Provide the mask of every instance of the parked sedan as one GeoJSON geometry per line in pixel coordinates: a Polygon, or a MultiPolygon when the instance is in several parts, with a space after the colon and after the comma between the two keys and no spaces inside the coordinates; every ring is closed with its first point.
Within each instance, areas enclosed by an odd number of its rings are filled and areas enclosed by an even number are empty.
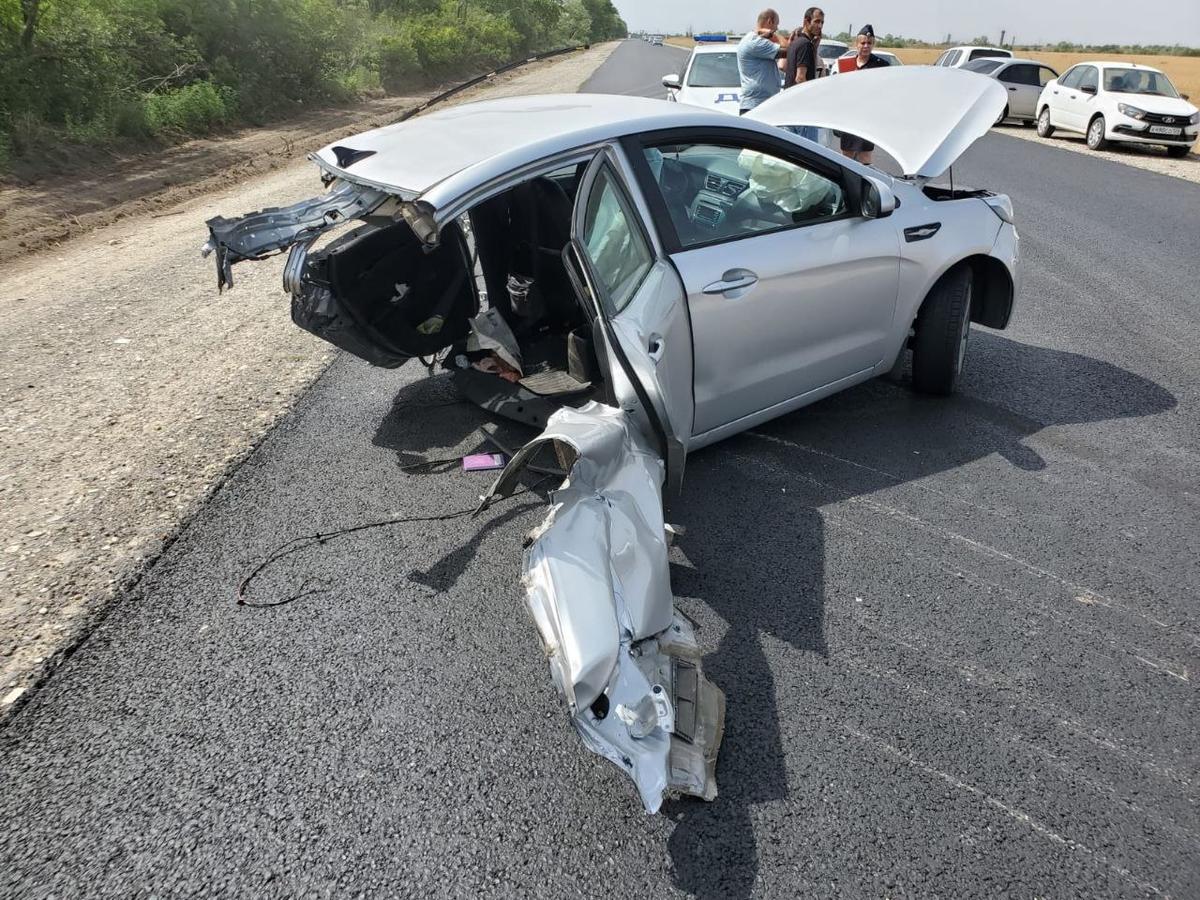
{"type": "Polygon", "coordinates": [[[1058,72],[1043,63],[1027,59],[980,58],[966,64],[960,68],[994,78],[1004,86],[1009,94],[1008,102],[996,124],[1010,118],[1019,120],[1025,125],[1033,125],[1037,117],[1037,102],[1045,85],[1058,77],[1058,72]]]}
{"type": "Polygon", "coordinates": [[[1178,92],[1167,76],[1159,70],[1137,64],[1098,61],[1077,64],[1061,77],[1046,84],[1039,97],[1037,126],[1039,136],[1048,137],[1057,129],[1085,134],[1089,149],[1102,150],[1111,142],[1164,145],[1172,157],[1184,157],[1189,153],[1200,132],[1200,111],[1178,92]]]}
{"type": "Polygon", "coordinates": [[[991,125],[1007,98],[995,82],[962,72],[910,67],[818,81],[802,90],[784,92],[742,118],[660,100],[587,94],[509,98],[447,109],[340,141],[312,155],[329,190],[306,202],[207,223],[220,288],[231,285],[233,265],[287,250],[284,280],[296,324],[378,366],[393,367],[437,353],[464,395],[490,410],[545,429],[512,458],[483,501],[509,495],[541,447],[553,447],[570,474],[554,494],[549,518],[529,536],[523,564],[527,601],[557,687],[585,744],[630,775],[648,812],[670,795],[716,796],[715,766],[723,729],[724,696],[705,676],[692,625],[673,608],[662,497],[679,484],[688,453],[886,372],[911,350],[914,388],[937,395],[952,392],[962,371],[971,325],[1006,328],[1018,290],[1018,239],[1009,198],[983,190],[951,190],[930,185],[991,125]],[[905,175],[893,178],[783,130],[797,124],[844,130],[870,138],[895,159],[905,175]]]}

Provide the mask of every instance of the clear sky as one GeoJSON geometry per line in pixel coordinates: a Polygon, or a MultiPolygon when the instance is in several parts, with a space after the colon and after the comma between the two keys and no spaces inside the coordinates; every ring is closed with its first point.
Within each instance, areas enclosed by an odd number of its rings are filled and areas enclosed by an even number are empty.
{"type": "MultiPolygon", "coordinates": [[[[957,42],[985,34],[995,43],[1002,29],[1021,43],[1051,43],[1061,41],[1090,44],[1177,44],[1200,47],[1200,0],[995,0],[830,0],[822,5],[827,17],[826,31],[834,33],[870,22],[879,35],[890,33],[936,41],[944,40],[949,32],[957,42]]],[[[795,2],[775,0],[614,0],[614,4],[632,30],[682,34],[690,26],[695,30],[750,30],[759,9],[769,5],[779,11],[784,30],[800,23],[804,9],[815,0],[795,2]]]]}

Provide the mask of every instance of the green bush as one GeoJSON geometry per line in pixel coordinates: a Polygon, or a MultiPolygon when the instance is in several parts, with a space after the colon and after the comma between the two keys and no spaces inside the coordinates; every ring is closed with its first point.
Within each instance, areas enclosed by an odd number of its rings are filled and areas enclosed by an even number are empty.
{"type": "Polygon", "coordinates": [[[233,90],[226,88],[218,88],[209,82],[197,82],[175,90],[146,96],[144,102],[146,123],[154,134],[163,136],[204,134],[232,119],[235,107],[233,90]]]}
{"type": "Polygon", "coordinates": [[[390,91],[402,91],[421,81],[421,63],[412,40],[407,34],[387,35],[381,42],[379,53],[379,72],[383,87],[390,91]]]}

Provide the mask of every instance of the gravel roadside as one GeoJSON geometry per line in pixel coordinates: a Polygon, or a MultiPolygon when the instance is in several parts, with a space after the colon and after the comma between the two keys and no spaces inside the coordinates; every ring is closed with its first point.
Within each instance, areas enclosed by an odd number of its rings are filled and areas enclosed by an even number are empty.
{"type": "Polygon", "coordinates": [[[1169,158],[1163,148],[1112,144],[1108,150],[1096,151],[1088,149],[1084,136],[1058,131],[1050,138],[1039,137],[1033,127],[1007,124],[995,127],[995,132],[1067,151],[1086,154],[1161,174],[1180,178],[1200,184],[1200,156],[1193,152],[1181,159],[1169,158]]]}
{"type": "MultiPolygon", "coordinates": [[[[262,177],[186,200],[173,207],[115,222],[46,252],[19,259],[0,272],[0,720],[19,706],[31,687],[68,656],[119,593],[143,573],[236,464],[249,453],[334,357],[329,347],[291,325],[279,286],[282,258],[241,271],[237,290],[219,298],[210,261],[199,258],[205,218],[293,202],[320,190],[314,168],[301,159],[262,177]]],[[[608,44],[519,70],[455,98],[451,103],[521,94],[576,91],[617,47],[608,44]]]]}

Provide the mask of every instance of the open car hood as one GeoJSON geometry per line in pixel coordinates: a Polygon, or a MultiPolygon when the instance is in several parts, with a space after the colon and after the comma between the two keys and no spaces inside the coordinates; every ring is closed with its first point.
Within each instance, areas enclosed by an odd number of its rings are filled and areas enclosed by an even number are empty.
{"type": "Polygon", "coordinates": [[[855,78],[824,78],[784,91],[747,114],[749,118],[777,126],[807,125],[847,132],[873,142],[897,161],[905,176],[929,179],[942,175],[967,148],[991,128],[1007,103],[1007,93],[996,80],[964,70],[923,66],[870,69],[855,73],[855,78]]]}

